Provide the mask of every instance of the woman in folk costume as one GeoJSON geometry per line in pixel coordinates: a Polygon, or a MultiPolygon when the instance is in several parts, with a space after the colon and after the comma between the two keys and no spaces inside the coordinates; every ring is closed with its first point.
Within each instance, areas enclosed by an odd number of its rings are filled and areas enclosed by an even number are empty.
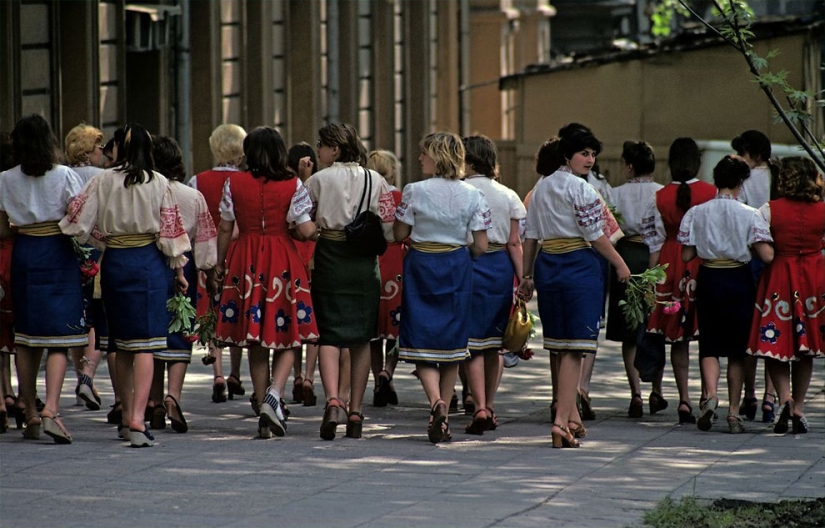
{"type": "Polygon", "coordinates": [[[486,136],[472,136],[464,138],[466,183],[478,189],[484,194],[491,213],[491,226],[487,231],[488,245],[487,252],[473,260],[473,313],[469,323],[469,349],[471,356],[465,365],[469,386],[476,408],[472,421],[464,430],[469,434],[482,434],[486,430],[496,430],[498,420],[494,410],[495,398],[502,372],[503,362],[499,354],[502,347],[502,339],[513,304],[513,280],[520,281],[523,262],[522,246],[519,234],[521,221],[526,217],[526,209],[515,192],[494,180],[497,174],[496,145],[486,136]]]}
{"type": "MultiPolygon", "coordinates": [[[[185,254],[188,260],[183,272],[189,285],[185,294],[192,305],[196,303],[198,283],[198,270],[210,271],[214,268],[217,258],[217,233],[206,202],[201,193],[183,183],[186,175],[179,146],[174,139],[155,135],[153,143],[153,156],[157,171],[168,178],[193,249],[185,254]]],[[[166,349],[154,353],[155,370],[153,380],[149,408],[153,410],[150,425],[153,430],[165,428],[165,416],[169,417],[172,429],[179,433],[187,432],[188,426],[180,405],[183,384],[187,369],[191,361],[193,341],[186,339],[183,330],[169,334],[166,349]],[[168,369],[168,391],[164,397],[164,378],[168,369]]],[[[170,296],[174,295],[174,291],[170,291],[170,296]]]]}
{"type": "Polygon", "coordinates": [[[320,371],[327,401],[319,434],[322,439],[333,440],[346,405],[342,402],[344,381],[340,361],[342,351],[348,348],[350,353],[351,387],[346,432],[348,438],[361,438],[363,423],[362,405],[370,370],[370,341],[377,336],[378,313],[380,293],[380,279],[377,256],[363,256],[347,242],[344,230],[355,218],[359,207],[378,215],[385,221],[392,198],[389,187],[380,175],[361,166],[362,156],[366,152],[355,129],[348,124],[330,124],[320,129],[317,145],[319,161],[324,168],[308,179],[307,184],[315,209],[315,218],[321,233],[315,248],[312,293],[318,314],[320,371]]]}
{"type": "Polygon", "coordinates": [[[70,205],[68,215],[59,223],[63,232],[105,251],[101,273],[102,297],[108,320],[110,350],[117,350],[116,367],[123,412],[118,434],[134,447],[148,447],[154,445],[154,439],[144,421],[154,371],[153,352],[167,349],[167,331],[169,316],[166,305],[172,281],[178,281],[175,286],[185,291],[189,285],[184,275],[185,254],[191,247],[175,197],[167,178],[154,171],[151,136],[140,124],[126,125],[123,147],[125,151],[122,162],[92,178],[70,205]]]}
{"type": "Polygon", "coordinates": [[[460,362],[468,358],[469,325],[472,306],[473,260],[487,251],[486,231],[490,226],[490,210],[482,192],[459,179],[463,176],[465,151],[460,137],[448,132],[437,132],[424,137],[419,144],[421,151],[419,158],[423,174],[430,178],[404,186],[401,204],[397,207],[394,233],[396,241],[411,240],[411,247],[405,259],[401,325],[399,337],[399,359],[414,363],[431,408],[428,437],[432,443],[448,441],[452,438],[448,423],[448,408],[445,402],[451,400],[460,362]]]}
{"type": "MultiPolygon", "coordinates": [[[[402,292],[403,262],[406,250],[402,242],[393,241],[387,244],[387,251],[378,257],[382,284],[379,311],[378,338],[371,342],[371,369],[375,383],[373,399],[373,406],[380,407],[398,404],[398,398],[392,380],[398,359],[398,355],[390,353],[396,345],[400,326],[400,315],[402,292]]],[[[393,202],[385,204],[390,208],[387,212],[394,218],[396,209],[401,200],[401,191],[394,185],[399,178],[400,164],[395,154],[386,150],[377,150],[369,153],[366,167],[379,173],[385,179],[391,190],[393,202]]],[[[392,237],[393,221],[381,223],[386,237],[392,237]]]]}
{"type": "Polygon", "coordinates": [[[825,234],[825,205],[822,200],[824,180],[812,160],[802,157],[790,157],[782,160],[777,188],[780,198],[772,200],[761,208],[762,215],[769,224],[775,247],[775,259],[763,271],[758,288],[748,351],[753,356],[765,359],[766,367],[777,390],[782,409],[774,427],[775,433],[784,434],[789,430],[788,420],[792,420],[792,433],[797,434],[808,433],[808,424],[804,414],[804,406],[813,371],[813,359],[825,356],[823,346],[825,323],[825,262],[821,250],[822,241],[825,234]]]}
{"type": "Polygon", "coordinates": [[[255,394],[261,399],[258,433],[261,437],[284,436],[286,432],[286,418],[282,400],[285,385],[294,361],[294,355],[304,341],[318,337],[315,312],[310,294],[307,269],[290,234],[290,228],[295,228],[301,238],[309,238],[315,235],[316,228],[310,217],[312,204],[304,184],[288,169],[286,147],[280,134],[274,128],[258,127],[244,139],[244,151],[249,172],[240,173],[225,182],[221,207],[221,223],[219,227],[217,277],[222,291],[216,331],[217,341],[248,348],[249,366],[255,394]],[[239,232],[237,241],[230,247],[230,240],[236,224],[239,232]],[[270,369],[270,349],[275,351],[270,369]]]}
{"type": "Polygon", "coordinates": [[[19,165],[2,173],[0,177],[0,238],[10,236],[13,224],[17,232],[11,260],[10,279],[13,302],[16,357],[20,397],[25,406],[25,439],[39,439],[41,428],[59,444],[72,443],[72,436],[63,425],[59,413],[59,400],[67,366],[67,352],[69,348],[87,346],[88,338],[83,313],[83,303],[79,265],[70,238],[61,233],[57,222],[65,215],[68,203],[81,189],[83,179],[68,167],[58,164],[60,154],[59,145],[47,121],[38,115],[30,115],[18,121],[12,133],[12,146],[19,165]],[[46,403],[39,417],[36,408],[36,382],[42,355],[46,347],[48,351],[46,366],[46,403]]]}
{"type": "Polygon", "coordinates": [[[558,370],[558,404],[551,433],[553,447],[580,447],[576,436],[582,436],[583,428],[576,404],[583,355],[596,353],[603,284],[601,267],[595,253],[599,252],[615,267],[618,280],[626,282],[631,273],[612,245],[604,230],[603,202],[595,189],[582,178],[590,171],[601,148],[601,144],[590,131],[578,129],[561,138],[558,147],[566,163],[536,186],[527,214],[523,277],[517,293],[523,300],[530,300],[535,289],[538,293],[539,311],[544,333],[544,347],[560,356],[558,370]]]}
{"type": "Polygon", "coordinates": [[[726,421],[731,433],[743,433],[744,427],[738,413],[744,381],[744,359],[749,342],[755,295],[755,287],[748,264],[751,259],[751,248],[765,263],[770,263],[774,255],[769,227],[757,210],[737,200],[742,184],[749,177],[749,167],[740,157],[726,156],[714,168],[714,182],[719,192],[714,199],[689,209],[682,220],[677,240],[683,245],[682,260],[688,262],[698,256],[702,260],[697,276],[696,296],[701,372],[707,399],[701,407],[696,426],[703,431],[710,431],[719,401],[717,393],[720,373],[720,357],[727,357],[727,375],[730,410],[726,421]]]}
{"type": "MultiPolygon", "coordinates": [[[[617,244],[616,249],[633,273],[642,273],[647,269],[649,262],[649,251],[642,239],[642,217],[650,201],[662,185],[655,182],[652,175],[655,167],[655,158],[653,150],[647,142],[625,141],[621,158],[623,169],[628,179],[624,184],[613,189],[613,203],[623,219],[620,225],[625,235],[617,244]]],[[[631,395],[631,399],[628,410],[628,416],[632,418],[641,418],[643,411],[639,374],[634,365],[638,328],[630,328],[619,303],[625,296],[626,284],[613,281],[610,286],[609,304],[605,339],[622,342],[622,354],[631,395]]],[[[649,397],[650,413],[654,414],[668,406],[661,393],[662,371],[653,382],[652,390],[649,397]]]]}
{"type": "Polygon", "coordinates": [[[686,263],[681,260],[682,246],[677,240],[678,230],[685,213],[691,207],[711,200],[716,194],[716,189],[712,184],[695,179],[701,164],[701,153],[693,138],[678,138],[671,144],[668,159],[672,182],[657,192],[647,209],[642,220],[642,235],[650,251],[649,267],[653,267],[659,264],[667,264],[665,281],[656,285],[656,303],[650,316],[647,328],[649,332],[664,334],[666,342],[671,343],[671,364],[680,398],[678,409],[679,423],[695,423],[688,384],[689,362],[689,342],[696,339],[698,332],[695,301],[696,280],[700,262],[696,259],[686,263]],[[680,309],[673,311],[674,303],[678,303],[680,309]]]}
{"type": "MultiPolygon", "coordinates": [[[[84,278],[84,299],[86,323],[89,330],[89,345],[84,349],[74,349],[72,357],[77,375],[77,385],[75,391],[79,404],[83,404],[91,410],[99,410],[102,403],[93,382],[97,368],[107,344],[99,339],[108,335],[105,317],[102,307],[102,300],[94,298],[94,277],[84,278]]],[[[81,123],[70,130],[65,139],[64,146],[68,164],[82,179],[84,184],[93,176],[102,171],[105,158],[103,154],[103,133],[97,128],[81,123]]],[[[92,251],[90,258],[94,263],[99,263],[101,255],[99,251],[92,251]]]]}
{"type": "MultiPolygon", "coordinates": [[[[240,168],[243,158],[243,141],[247,134],[243,128],[234,124],[222,124],[215,128],[209,138],[209,146],[213,157],[214,167],[192,177],[188,184],[202,193],[205,199],[215,226],[220,224],[220,216],[219,207],[225,182],[240,172],[240,168]]],[[[230,375],[224,378],[223,369],[223,350],[213,343],[207,345],[209,354],[213,359],[213,387],[211,399],[215,404],[227,401],[227,391],[230,400],[236,395],[243,396],[245,391],[240,378],[240,370],[242,358],[242,347],[230,346],[230,375]]],[[[220,300],[209,295],[206,289],[207,278],[205,273],[199,272],[199,276],[197,311],[200,316],[210,309],[217,312],[220,300]]],[[[259,403],[253,397],[252,405],[258,415],[259,403]]],[[[205,363],[212,361],[209,357],[205,357],[205,363]]]]}
{"type": "MultiPolygon", "coordinates": [[[[757,130],[746,130],[731,140],[731,147],[750,166],[750,176],[743,184],[743,188],[738,200],[758,209],[776,197],[776,189],[779,179],[779,165],[771,157],[772,148],[770,139],[762,132],[757,130]]],[[[750,420],[755,420],[759,404],[756,394],[757,357],[747,356],[745,360],[745,392],[739,414],[750,420]]],[[[777,399],[776,391],[769,372],[766,368],[764,373],[765,387],[761,407],[763,424],[774,422],[777,399]]],[[[757,284],[765,265],[758,259],[751,259],[751,269],[757,284]]]]}
{"type": "MultiPolygon", "coordinates": [[[[317,402],[317,397],[314,390],[314,380],[318,359],[319,346],[315,341],[304,343],[306,351],[306,369],[302,372],[303,354],[296,354],[293,368],[294,380],[292,392],[294,403],[301,403],[305,406],[315,406],[317,402]]],[[[312,146],[305,142],[300,142],[289,148],[288,155],[288,166],[304,183],[318,170],[317,157],[312,146]]],[[[312,263],[316,242],[314,238],[295,241],[297,247],[303,261],[308,269],[310,281],[312,272],[312,263]]]]}

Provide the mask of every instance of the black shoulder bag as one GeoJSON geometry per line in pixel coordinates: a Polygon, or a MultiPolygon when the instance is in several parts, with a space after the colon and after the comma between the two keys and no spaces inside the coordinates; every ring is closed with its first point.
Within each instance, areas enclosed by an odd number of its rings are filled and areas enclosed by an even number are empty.
{"type": "Polygon", "coordinates": [[[347,242],[356,253],[363,256],[376,256],[385,254],[387,244],[383,232],[380,217],[369,210],[369,200],[371,196],[371,183],[372,179],[370,173],[364,169],[366,179],[361,199],[355,219],[344,228],[347,242]],[[361,211],[366,196],[367,200],[366,210],[361,211]]]}

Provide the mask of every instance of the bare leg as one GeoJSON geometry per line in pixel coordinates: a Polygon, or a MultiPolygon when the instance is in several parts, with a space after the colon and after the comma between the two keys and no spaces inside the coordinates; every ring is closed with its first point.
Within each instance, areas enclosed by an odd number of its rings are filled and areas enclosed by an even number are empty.
{"type": "Polygon", "coordinates": [[[720,370],[719,359],[714,357],[705,357],[700,360],[702,371],[703,384],[708,398],[717,396],[719,375],[720,375],[720,370]]]}
{"type": "Polygon", "coordinates": [[[319,365],[321,378],[326,400],[339,397],[339,374],[340,368],[339,364],[342,354],[340,348],[328,345],[322,345],[319,351],[319,365]]]}
{"type": "Polygon", "coordinates": [[[560,359],[559,354],[551,351],[550,354],[550,360],[552,391],[552,402],[555,404],[558,400],[559,367],[560,359]]]}
{"type": "Polygon", "coordinates": [[[250,375],[252,382],[253,390],[259,404],[262,402],[270,383],[270,368],[269,364],[270,350],[257,345],[250,345],[248,348],[248,356],[250,375]]]}
{"type": "Polygon", "coordinates": [[[579,388],[585,395],[589,395],[590,384],[595,363],[596,354],[584,354],[582,361],[582,367],[579,382],[579,388]]]}
{"type": "MultiPolygon", "coordinates": [[[[684,341],[671,344],[671,364],[678,393],[680,402],[679,408],[682,409],[681,401],[691,405],[689,389],[689,343],[684,341]]],[[[689,409],[684,407],[683,412],[689,409]]]]}
{"type": "Polygon", "coordinates": [[[397,366],[398,360],[398,354],[388,354],[394,348],[396,344],[396,340],[391,340],[387,339],[385,342],[386,360],[385,358],[384,370],[389,374],[391,378],[394,377],[394,373],[397,366]]]}
{"type": "Polygon", "coordinates": [[[235,377],[236,379],[240,381],[240,370],[241,366],[243,349],[240,347],[236,347],[232,346],[234,347],[229,347],[230,357],[230,375],[235,377]]]}
{"type": "Polygon", "coordinates": [[[279,396],[282,395],[291,370],[294,366],[296,356],[300,356],[300,347],[274,351],[271,373],[271,380],[270,391],[276,392],[279,396]]]}
{"type": "Polygon", "coordinates": [[[168,362],[168,394],[172,395],[180,404],[182,398],[182,387],[188,367],[188,363],[182,361],[168,362]]]}
{"type": "Polygon", "coordinates": [[[794,414],[800,416],[804,415],[804,411],[805,399],[811,382],[813,371],[813,357],[805,357],[792,364],[792,394],[794,402],[794,414]]]}
{"type": "MultiPolygon", "coordinates": [[[[213,364],[214,383],[225,383],[225,379],[222,368],[223,362],[223,349],[211,344],[206,345],[210,348],[210,352],[215,356],[216,360],[213,364]]],[[[254,386],[253,389],[254,392],[254,386]]]]}
{"type": "Polygon", "coordinates": [[[115,358],[117,375],[120,385],[120,390],[122,409],[122,425],[129,427],[134,403],[133,384],[134,386],[133,371],[133,358],[134,354],[122,351],[117,353],[115,358]]]}
{"type": "Polygon", "coordinates": [[[374,383],[374,387],[377,391],[378,385],[378,376],[381,371],[384,370],[384,352],[383,348],[384,344],[384,339],[377,339],[377,340],[370,342],[370,365],[374,383]]]}
{"type": "Polygon", "coordinates": [[[349,410],[353,412],[362,412],[363,400],[369,376],[370,368],[370,342],[356,344],[350,347],[350,381],[351,385],[349,410]]]}
{"type": "Polygon", "coordinates": [[[470,392],[473,396],[473,401],[475,405],[475,415],[483,411],[486,418],[486,406],[487,408],[485,381],[485,374],[484,353],[477,353],[463,363],[463,368],[470,392]]]}
{"type": "Polygon", "coordinates": [[[347,408],[349,408],[349,404],[351,388],[351,378],[352,374],[351,370],[352,366],[351,353],[349,348],[342,348],[339,363],[339,395],[347,404],[347,408]]]}
{"type": "Polygon", "coordinates": [[[131,408],[130,428],[140,431],[144,430],[144,410],[148,402],[154,369],[154,361],[151,353],[125,353],[121,351],[119,355],[133,356],[133,365],[132,369],[133,379],[133,404],[131,408]]]}
{"type": "Polygon", "coordinates": [[[745,396],[747,398],[755,398],[755,385],[757,370],[757,358],[748,354],[746,357],[742,359],[743,365],[743,369],[745,396]]]}
{"type": "Polygon", "coordinates": [[[149,397],[149,402],[153,405],[160,405],[164,400],[164,385],[165,377],[166,361],[155,359],[154,364],[153,377],[149,397]]]}
{"type": "Polygon", "coordinates": [[[485,394],[485,408],[495,411],[495,396],[499,387],[503,369],[503,357],[496,351],[485,351],[484,356],[485,394]]]}
{"type": "Polygon", "coordinates": [[[775,389],[777,392],[777,402],[783,404],[792,399],[791,394],[790,375],[790,366],[788,362],[784,362],[773,358],[766,358],[765,363],[766,369],[774,383],[775,389]]]}
{"type": "Polygon", "coordinates": [[[728,358],[727,373],[727,380],[730,406],[729,411],[729,415],[737,415],[740,407],[743,387],[746,370],[744,358],[728,358]]]}
{"type": "Polygon", "coordinates": [[[37,416],[36,403],[36,383],[42,357],[43,349],[17,345],[16,363],[19,389],[19,396],[23,403],[27,420],[37,416]]]}
{"type": "Polygon", "coordinates": [[[118,371],[117,366],[117,352],[107,352],[106,357],[108,369],[114,397],[116,403],[121,402],[121,388],[117,376],[118,371]]]}
{"type": "Polygon", "coordinates": [[[306,347],[306,356],[305,371],[304,375],[305,379],[312,381],[314,380],[319,351],[319,346],[314,344],[308,344],[306,347]]]}
{"type": "Polygon", "coordinates": [[[68,360],[66,349],[50,349],[47,356],[46,365],[46,399],[45,404],[47,408],[53,412],[53,416],[57,416],[59,412],[59,402],[67,368],[68,360]]]}
{"type": "Polygon", "coordinates": [[[583,354],[579,352],[565,352],[560,354],[559,362],[558,385],[558,404],[555,423],[565,425],[570,422],[580,423],[581,419],[578,413],[576,405],[576,398],[583,354]]]}
{"type": "Polygon", "coordinates": [[[635,343],[634,344],[622,342],[622,354],[627,378],[632,397],[640,393],[640,382],[638,370],[635,368],[634,364],[636,348],[635,343]]]}
{"type": "Polygon", "coordinates": [[[446,403],[452,397],[458,373],[458,363],[450,363],[436,367],[426,364],[418,364],[416,368],[418,375],[430,404],[431,409],[440,399],[446,403]]]}

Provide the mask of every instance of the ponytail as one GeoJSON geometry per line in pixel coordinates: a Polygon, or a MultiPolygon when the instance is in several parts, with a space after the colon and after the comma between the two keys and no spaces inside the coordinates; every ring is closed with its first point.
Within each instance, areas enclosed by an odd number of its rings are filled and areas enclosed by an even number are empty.
{"type": "Polygon", "coordinates": [[[679,186],[677,190],[676,199],[676,204],[679,209],[683,212],[687,212],[691,205],[692,195],[690,186],[686,181],[682,181],[679,186]]]}

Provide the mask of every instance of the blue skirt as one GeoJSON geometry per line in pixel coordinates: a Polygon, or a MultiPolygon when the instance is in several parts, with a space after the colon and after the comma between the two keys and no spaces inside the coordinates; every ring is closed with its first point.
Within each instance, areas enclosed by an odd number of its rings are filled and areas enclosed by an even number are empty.
{"type": "MultiPolygon", "coordinates": [[[[154,359],[163,361],[191,363],[193,343],[186,340],[182,331],[181,332],[169,333],[167,337],[167,349],[154,352],[154,359]]],[[[189,259],[184,269],[184,274],[188,284],[186,295],[194,307],[196,306],[198,283],[198,272],[191,252],[188,252],[184,255],[189,259]]],[[[168,294],[168,298],[172,297],[176,294],[177,282],[173,279],[170,283],[170,289],[168,294]]],[[[171,322],[172,314],[169,312],[169,321],[171,322]]]]}
{"type": "Polygon", "coordinates": [[[712,357],[745,357],[749,342],[756,295],[756,288],[753,282],[753,275],[751,267],[747,265],[731,268],[710,268],[704,265],[699,268],[696,290],[696,312],[699,331],[699,358],[712,357]]]}
{"type": "Polygon", "coordinates": [[[471,354],[476,354],[491,350],[498,351],[502,346],[502,339],[513,304],[514,268],[506,249],[480,255],[473,263],[472,308],[468,328],[469,340],[468,347],[471,354]]]}
{"type": "Polygon", "coordinates": [[[171,285],[174,279],[173,272],[168,266],[165,257],[154,243],[138,248],[107,248],[101,267],[101,278],[102,298],[106,312],[109,328],[109,351],[150,352],[167,349],[167,331],[169,316],[166,306],[171,285]]]}
{"type": "Polygon", "coordinates": [[[543,328],[544,348],[553,352],[571,352],[596,353],[604,285],[600,264],[596,252],[591,247],[561,254],[550,254],[540,250],[535,265],[535,287],[537,292],[539,313],[543,328]]]}
{"type": "Polygon", "coordinates": [[[468,357],[468,326],[472,294],[472,281],[473,267],[469,252],[465,247],[454,251],[443,253],[426,253],[411,248],[404,260],[404,288],[402,293],[401,322],[399,336],[399,359],[410,362],[449,363],[462,361],[468,357]]]}
{"type": "Polygon", "coordinates": [[[65,235],[35,236],[17,234],[11,260],[11,285],[15,323],[15,344],[30,347],[64,348],[71,347],[85,347],[88,343],[87,327],[84,319],[82,286],[79,264],[74,252],[71,239],[65,235]]]}

